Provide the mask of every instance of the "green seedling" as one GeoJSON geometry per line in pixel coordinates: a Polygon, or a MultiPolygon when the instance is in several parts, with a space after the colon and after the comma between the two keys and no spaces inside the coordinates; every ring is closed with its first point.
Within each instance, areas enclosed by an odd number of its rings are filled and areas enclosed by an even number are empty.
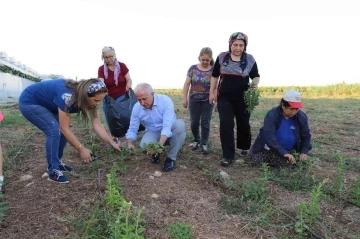
{"type": "Polygon", "coordinates": [[[310,225],[319,217],[320,213],[319,201],[321,196],[325,195],[324,194],[322,190],[323,186],[327,183],[329,179],[327,178],[326,178],[315,187],[312,190],[310,194],[311,198],[309,210],[309,223],[310,225]]]}
{"type": "Polygon", "coordinates": [[[354,184],[351,187],[351,197],[354,203],[358,206],[360,206],[360,177],[358,177],[354,184]]]}
{"type": "Polygon", "coordinates": [[[269,166],[266,164],[262,164],[262,169],[264,173],[262,178],[256,180],[250,183],[245,183],[245,189],[244,193],[241,197],[245,200],[251,200],[264,203],[268,203],[267,199],[266,184],[269,178],[269,166]]]}
{"type": "Polygon", "coordinates": [[[191,226],[184,223],[174,223],[176,224],[171,224],[168,229],[170,236],[173,239],[192,239],[193,237],[192,227],[191,226]]]}
{"type": "Polygon", "coordinates": [[[301,239],[305,237],[306,239],[308,226],[307,226],[305,221],[307,220],[308,214],[307,209],[307,205],[305,202],[301,202],[299,206],[298,211],[296,218],[297,220],[295,223],[295,233],[297,234],[297,238],[301,239]]]}
{"type": "Polygon", "coordinates": [[[161,154],[164,150],[164,145],[163,147],[160,143],[156,142],[157,143],[150,143],[146,144],[145,148],[148,155],[157,154],[161,154]]]}
{"type": "Polygon", "coordinates": [[[344,192],[344,175],[345,161],[345,157],[337,153],[336,155],[335,153],[335,158],[338,162],[336,171],[333,184],[332,191],[333,193],[341,198],[344,192]]]}
{"type": "Polygon", "coordinates": [[[3,194],[4,193],[0,192],[0,224],[3,220],[5,215],[5,213],[8,208],[8,204],[4,201],[3,200],[3,194]]]}

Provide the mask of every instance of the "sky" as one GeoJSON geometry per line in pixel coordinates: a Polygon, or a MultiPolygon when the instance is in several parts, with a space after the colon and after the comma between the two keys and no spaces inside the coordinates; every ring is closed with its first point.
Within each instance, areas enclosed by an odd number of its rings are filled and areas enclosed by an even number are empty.
{"type": "Polygon", "coordinates": [[[233,32],[241,31],[247,34],[249,38],[247,52],[253,55],[257,62],[261,78],[260,86],[282,86],[325,85],[343,82],[350,83],[360,83],[360,69],[359,65],[360,47],[360,12],[356,6],[356,1],[312,0],[291,1],[287,0],[223,0],[219,1],[189,0],[174,1],[170,0],[61,0],[0,0],[0,20],[2,28],[0,34],[0,52],[4,52],[41,74],[59,74],[72,79],[85,79],[97,76],[98,67],[102,64],[101,49],[105,46],[111,46],[115,48],[118,60],[125,63],[129,69],[134,85],[141,82],[148,82],[155,88],[182,88],[189,66],[198,63],[198,56],[202,47],[211,47],[215,58],[220,52],[228,50],[228,39],[233,32]]]}

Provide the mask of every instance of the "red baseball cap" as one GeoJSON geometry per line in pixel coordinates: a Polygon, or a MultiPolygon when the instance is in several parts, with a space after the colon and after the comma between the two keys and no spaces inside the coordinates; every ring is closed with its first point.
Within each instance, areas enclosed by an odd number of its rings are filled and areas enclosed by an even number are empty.
{"type": "Polygon", "coordinates": [[[283,97],[284,100],[288,102],[291,107],[296,108],[303,108],[303,105],[301,101],[301,94],[297,91],[293,90],[289,90],[287,91],[286,91],[283,97]]]}

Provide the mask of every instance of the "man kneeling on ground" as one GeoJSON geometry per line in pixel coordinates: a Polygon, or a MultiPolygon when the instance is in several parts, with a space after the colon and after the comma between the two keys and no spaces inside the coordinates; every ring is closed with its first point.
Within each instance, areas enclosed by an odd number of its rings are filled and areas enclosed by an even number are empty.
{"type": "MultiPolygon", "coordinates": [[[[174,109],[174,105],[170,97],[160,94],[155,94],[150,84],[144,83],[136,85],[134,92],[138,100],[138,102],[134,105],[131,116],[130,125],[126,135],[126,138],[128,142],[128,147],[132,149],[135,147],[133,143],[136,139],[140,123],[142,123],[146,128],[139,146],[144,149],[147,144],[158,142],[162,147],[165,143],[169,143],[170,149],[167,155],[163,168],[164,172],[172,171],[175,166],[175,162],[177,155],[185,140],[186,134],[186,130],[184,121],[176,118],[176,115],[174,109]]],[[[159,163],[160,159],[159,154],[153,154],[151,160],[152,163],[159,163]]]]}

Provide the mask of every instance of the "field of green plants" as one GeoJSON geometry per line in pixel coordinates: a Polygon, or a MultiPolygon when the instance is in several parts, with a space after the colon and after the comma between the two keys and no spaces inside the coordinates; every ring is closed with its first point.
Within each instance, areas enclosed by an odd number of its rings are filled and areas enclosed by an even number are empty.
{"type": "MultiPolygon", "coordinates": [[[[5,119],[0,128],[1,141],[5,152],[5,194],[0,196],[0,238],[140,238],[171,238],[175,239],[206,238],[360,238],[360,107],[360,85],[339,85],[320,88],[298,88],[304,95],[304,110],[309,118],[313,148],[306,163],[298,163],[296,169],[277,169],[264,165],[257,167],[251,166],[248,158],[237,157],[235,162],[225,169],[218,164],[222,156],[219,138],[219,121],[217,113],[213,114],[209,146],[210,154],[204,155],[188,147],[192,140],[187,109],[182,107],[180,90],[156,90],[157,93],[166,93],[173,97],[178,118],[183,118],[187,125],[187,139],[178,158],[175,172],[158,174],[162,165],[150,164],[148,154],[160,151],[163,159],[166,155],[157,144],[150,144],[147,149],[130,151],[124,147],[121,154],[115,152],[101,141],[93,132],[90,125],[85,125],[76,117],[72,118],[73,130],[83,143],[97,155],[96,161],[82,165],[75,150],[67,146],[63,160],[76,169],[76,175],[70,175],[71,184],[59,185],[47,181],[42,176],[46,169],[44,137],[40,131],[25,121],[16,107],[3,109],[5,119]],[[32,176],[27,180],[20,179],[25,175],[32,176]]],[[[261,94],[260,103],[253,112],[251,118],[252,135],[255,139],[267,111],[278,104],[281,96],[287,88],[267,88],[260,88],[261,94]]]]}
{"type": "MultiPolygon", "coordinates": [[[[262,96],[265,97],[274,98],[272,97],[280,98],[286,90],[291,89],[297,90],[297,91],[301,92],[302,96],[306,98],[360,98],[360,84],[349,84],[342,83],[338,84],[323,86],[286,86],[278,87],[280,86],[274,87],[259,87],[259,90],[262,96]]],[[[169,95],[176,96],[182,96],[182,89],[157,89],[156,92],[169,95]]]]}

